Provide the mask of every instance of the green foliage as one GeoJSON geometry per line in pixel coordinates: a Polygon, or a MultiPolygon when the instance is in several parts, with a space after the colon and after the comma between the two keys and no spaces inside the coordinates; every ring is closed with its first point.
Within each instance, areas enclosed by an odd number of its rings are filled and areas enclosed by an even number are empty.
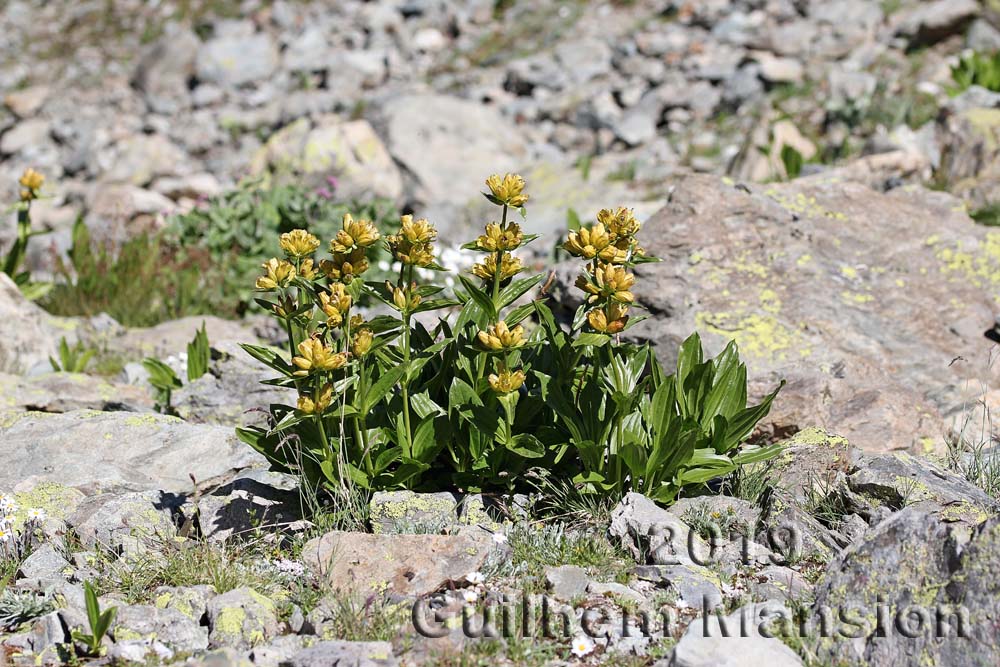
{"type": "Polygon", "coordinates": [[[51,287],[48,283],[32,283],[30,272],[20,270],[27,255],[27,250],[30,239],[48,232],[32,229],[30,211],[32,202],[39,197],[39,191],[45,178],[29,168],[20,179],[21,199],[14,207],[17,212],[17,222],[16,237],[3,262],[2,269],[14,282],[28,299],[37,300],[46,294],[51,287]]]}
{"type": "Polygon", "coordinates": [[[85,347],[82,342],[77,342],[71,349],[64,336],[60,341],[59,348],[59,360],[49,357],[50,364],[55,372],[81,373],[84,372],[89,363],[96,353],[95,349],[85,347]]]}
{"type": "Polygon", "coordinates": [[[149,382],[156,391],[157,410],[164,413],[169,413],[173,410],[171,404],[172,392],[183,387],[182,382],[171,368],[158,359],[150,357],[142,361],[143,366],[149,374],[149,382]]]}
{"type": "Polygon", "coordinates": [[[84,587],[89,633],[74,629],[71,634],[74,641],[83,645],[85,649],[85,654],[89,656],[99,656],[103,654],[103,648],[102,643],[104,638],[108,633],[117,613],[117,607],[112,607],[102,612],[99,603],[96,592],[89,581],[84,581],[84,587]]]}
{"type": "MultiPolygon", "coordinates": [[[[245,305],[251,302],[252,291],[249,287],[264,261],[279,251],[276,241],[278,235],[296,229],[305,229],[322,238],[332,238],[346,212],[384,223],[396,215],[393,203],[382,200],[366,203],[337,201],[324,192],[311,190],[294,184],[265,187],[262,182],[250,180],[241,184],[236,188],[209,200],[189,213],[177,216],[170,221],[165,233],[171,244],[207,255],[211,263],[225,266],[223,294],[237,297],[245,305]]],[[[381,258],[373,255],[372,262],[381,258]]]]}
{"type": "Polygon", "coordinates": [[[0,627],[9,630],[13,630],[23,623],[27,622],[51,612],[55,609],[55,604],[49,595],[37,593],[33,591],[16,591],[6,587],[0,595],[0,627]]]}
{"type": "Polygon", "coordinates": [[[98,243],[92,241],[89,230],[81,219],[74,225],[68,265],[61,257],[57,259],[56,273],[60,278],[41,304],[50,312],[62,316],[94,316],[104,311],[126,326],[142,327],[193,314],[215,314],[233,317],[238,314],[238,308],[231,298],[227,299],[220,285],[224,265],[214,265],[194,251],[177,251],[158,237],[143,234],[130,238],[116,248],[110,242],[98,243]]]}
{"type": "Polygon", "coordinates": [[[951,68],[951,72],[954,85],[951,89],[952,94],[960,93],[974,84],[995,92],[1000,92],[1000,52],[989,54],[974,52],[962,56],[957,64],[951,68]]]}
{"type": "Polygon", "coordinates": [[[193,381],[201,377],[207,373],[210,361],[210,348],[205,323],[203,322],[195,337],[187,346],[187,378],[189,382],[193,381]]]}
{"type": "Polygon", "coordinates": [[[1000,203],[994,202],[977,209],[970,212],[970,217],[979,224],[992,227],[1000,226],[1000,203]]]}
{"type": "Polygon", "coordinates": [[[580,494],[612,498],[636,490],[664,503],[748,464],[775,456],[777,447],[747,447],[746,440],[769,409],[777,390],[757,406],[747,407],[747,373],[733,342],[715,359],[706,359],[696,334],[681,349],[676,373],[668,376],[648,345],[623,344],[619,335],[645,318],[629,314],[634,305],[632,266],[652,261],[635,239],[640,224],[628,209],[602,210],[597,224],[571,232],[564,250],[586,261],[577,285],[588,297],[567,328],[541,300],[528,300],[545,275],[519,276],[525,267],[512,252],[535,240],[507,217],[512,210],[524,213],[523,179],[510,175],[490,177],[487,199],[501,208],[501,222],[488,224],[486,233],[463,247],[483,254],[469,276],[458,276],[457,300],[442,298],[443,287],[418,283],[415,268],[444,271],[434,260],[432,244],[438,233],[427,221],[404,216],[398,233],[385,238],[386,247],[402,265],[394,282],[363,281],[368,265],[365,255],[379,237],[374,224],[347,217],[331,243],[332,257],[316,263],[313,254],[323,243],[303,230],[286,233],[279,242],[287,258],[269,260],[257,282],[259,306],[276,318],[288,335],[287,352],[247,344],[243,349],[277,373],[267,384],[297,390],[298,405],[272,405],[270,426],[238,429],[239,436],[282,470],[301,472],[308,489],[326,488],[342,494],[354,486],[365,490],[450,488],[511,491],[532,483],[525,473],[536,467],[572,483],[580,494]],[[366,322],[351,309],[365,295],[391,310],[366,322]],[[458,307],[432,326],[413,316],[458,307]]]}
{"type": "Polygon", "coordinates": [[[801,153],[791,145],[786,144],[782,146],[780,156],[785,169],[786,175],[788,179],[795,179],[800,175],[804,164],[804,159],[801,153]]]}

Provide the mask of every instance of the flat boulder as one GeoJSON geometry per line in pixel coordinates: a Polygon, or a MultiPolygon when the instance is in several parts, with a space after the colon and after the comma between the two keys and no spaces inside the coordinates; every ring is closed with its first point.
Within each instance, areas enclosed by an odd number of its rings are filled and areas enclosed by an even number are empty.
{"type": "Polygon", "coordinates": [[[200,483],[224,478],[239,470],[264,463],[263,458],[237,439],[231,428],[190,424],[176,418],[152,414],[133,414],[114,412],[75,411],[61,414],[30,412],[0,412],[0,450],[5,464],[0,471],[0,488],[22,492],[44,484],[76,487],[89,495],[116,490],[190,492],[193,488],[192,476],[200,483]]]}
{"type": "MultiPolygon", "coordinates": [[[[653,316],[631,330],[634,336],[653,342],[663,363],[673,367],[679,343],[697,329],[714,355],[730,340],[736,340],[748,365],[752,394],[764,395],[782,379],[788,380],[764,424],[770,423],[780,434],[819,423],[865,451],[910,450],[920,452],[943,450],[952,415],[959,413],[981,381],[995,381],[997,370],[990,368],[989,349],[995,344],[984,334],[993,328],[1000,292],[1000,233],[973,223],[960,201],[945,193],[905,185],[883,193],[857,182],[820,174],[788,183],[746,186],[708,175],[681,175],[670,180],[671,202],[645,222],[640,236],[648,251],[664,261],[636,267],[635,297],[653,316]]],[[[570,282],[580,264],[574,261],[560,280],[567,298],[580,299],[570,282]]]]}

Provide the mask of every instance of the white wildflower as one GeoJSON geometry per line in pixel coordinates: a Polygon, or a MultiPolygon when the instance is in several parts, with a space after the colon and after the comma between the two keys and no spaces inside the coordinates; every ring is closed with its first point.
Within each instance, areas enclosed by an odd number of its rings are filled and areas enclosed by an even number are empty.
{"type": "Polygon", "coordinates": [[[507,543],[508,539],[507,535],[499,531],[492,534],[492,538],[494,543],[499,545],[503,545],[507,543]]]}
{"type": "Polygon", "coordinates": [[[476,571],[465,575],[465,580],[470,584],[475,585],[479,585],[485,582],[485,576],[480,572],[476,571]]]}
{"type": "Polygon", "coordinates": [[[573,639],[571,653],[577,657],[583,657],[593,652],[595,648],[595,643],[591,638],[584,635],[579,635],[573,639]]]}
{"type": "Polygon", "coordinates": [[[46,521],[47,515],[44,509],[40,508],[28,508],[25,515],[28,522],[37,523],[42,523],[46,521]]]}
{"type": "Polygon", "coordinates": [[[472,604],[478,601],[479,596],[478,592],[473,589],[464,589],[462,593],[462,597],[467,604],[472,604]]]}
{"type": "Polygon", "coordinates": [[[285,559],[279,559],[273,563],[274,567],[281,573],[293,577],[298,577],[304,575],[305,569],[302,563],[296,561],[285,559]]]}

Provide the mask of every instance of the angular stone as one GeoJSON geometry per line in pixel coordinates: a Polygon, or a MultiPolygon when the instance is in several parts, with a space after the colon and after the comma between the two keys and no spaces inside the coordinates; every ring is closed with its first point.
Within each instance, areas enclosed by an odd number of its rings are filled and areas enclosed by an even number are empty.
{"type": "Polygon", "coordinates": [[[279,63],[279,53],[272,40],[267,34],[260,33],[249,36],[229,36],[216,38],[202,45],[198,52],[197,63],[197,75],[200,81],[215,83],[223,86],[234,87],[252,83],[261,83],[274,72],[279,63]]]}
{"type": "Polygon", "coordinates": [[[795,653],[778,639],[761,635],[756,629],[769,618],[787,618],[790,612],[776,604],[750,605],[737,610],[728,616],[714,615],[692,621],[675,648],[670,663],[672,667],[741,667],[745,665],[767,665],[777,667],[800,667],[804,664],[795,653]],[[743,632],[742,627],[748,627],[750,631],[743,632]]]}
{"type": "Polygon", "coordinates": [[[350,665],[354,667],[391,667],[397,664],[397,660],[393,656],[392,645],[386,642],[321,641],[295,654],[287,661],[282,664],[288,667],[328,667],[334,665],[350,665]]]}
{"type": "Polygon", "coordinates": [[[267,641],[278,633],[278,622],[273,602],[251,588],[242,587],[212,598],[207,605],[207,612],[209,624],[209,642],[212,647],[225,646],[242,649],[247,649],[267,641]]]}
{"type": "Polygon", "coordinates": [[[263,464],[263,458],[244,444],[228,428],[187,424],[176,418],[157,415],[138,415],[77,411],[56,415],[41,413],[0,413],[0,441],[4,444],[5,464],[0,473],[0,488],[28,491],[41,485],[52,484],[78,488],[89,494],[116,489],[151,489],[163,492],[165,496],[193,491],[192,474],[200,485],[250,466],[263,464]]]}
{"type": "MultiPolygon", "coordinates": [[[[820,176],[802,177],[790,183],[750,187],[751,193],[710,176],[677,176],[667,180],[673,188],[671,203],[645,223],[642,233],[648,251],[665,261],[636,267],[635,299],[656,314],[630,330],[637,339],[652,341],[667,368],[674,366],[679,342],[697,329],[711,354],[717,354],[728,340],[735,339],[748,366],[752,399],[772,390],[782,377],[788,382],[760,427],[796,430],[819,422],[865,451],[942,450],[947,416],[968,405],[967,382],[990,376],[988,365],[990,341],[983,334],[995,317],[994,273],[1000,276],[1000,263],[991,250],[1000,239],[1000,233],[973,224],[954,197],[914,187],[877,192],[845,175],[836,179],[820,176]],[[902,247],[895,239],[909,239],[902,247]]],[[[553,291],[572,310],[579,299],[568,284],[553,291]]]]}
{"type": "Polygon", "coordinates": [[[209,540],[220,541],[235,537],[246,537],[253,531],[263,527],[268,530],[284,529],[293,522],[301,519],[301,501],[298,478],[284,473],[262,470],[252,470],[240,474],[230,482],[198,500],[198,521],[201,533],[209,540]]]}
{"type": "Polygon", "coordinates": [[[51,544],[44,544],[34,549],[26,559],[22,561],[18,569],[18,576],[22,578],[35,579],[56,579],[63,578],[73,571],[72,567],[63,555],[51,544]]]}
{"type": "Polygon", "coordinates": [[[153,592],[153,603],[157,608],[175,610],[196,623],[200,624],[206,613],[208,601],[217,595],[214,587],[206,585],[179,587],[165,586],[157,587],[153,592]]]}
{"type": "Polygon", "coordinates": [[[673,514],[661,508],[653,501],[637,493],[628,493],[612,511],[609,534],[620,541],[621,545],[641,564],[647,563],[660,565],[677,564],[690,561],[692,552],[708,555],[708,547],[690,528],[673,514]]]}
{"type": "Polygon", "coordinates": [[[457,502],[454,496],[449,492],[429,493],[417,493],[410,491],[392,491],[388,492],[375,492],[369,504],[369,514],[372,525],[373,532],[389,534],[394,533],[441,533],[446,528],[455,524],[457,519],[457,502]]]}
{"type": "Polygon", "coordinates": [[[56,413],[80,410],[152,412],[154,405],[148,391],[140,387],[113,383],[99,377],[77,373],[63,373],[59,372],[27,377],[14,376],[0,373],[0,391],[8,409],[56,413]]]}
{"type": "Polygon", "coordinates": [[[558,600],[569,602],[585,594],[590,581],[586,571],[581,567],[570,565],[562,565],[562,566],[546,568],[545,573],[546,585],[551,595],[558,600]]]}
{"type": "Polygon", "coordinates": [[[176,536],[176,527],[173,520],[173,513],[180,505],[179,499],[163,492],[149,491],[141,493],[101,494],[84,500],[68,520],[69,525],[73,527],[81,542],[86,548],[97,548],[134,554],[146,551],[158,541],[170,541],[176,536]]]}
{"type": "Polygon", "coordinates": [[[303,549],[302,560],[312,572],[328,581],[336,589],[362,596],[374,594],[423,595],[435,592],[452,581],[462,580],[468,573],[480,571],[492,549],[492,540],[480,531],[471,531],[455,535],[376,535],[360,533],[332,532],[309,541],[303,549]]]}
{"type": "Polygon", "coordinates": [[[208,645],[208,635],[206,629],[178,610],[144,605],[119,606],[111,632],[117,642],[140,640],[149,643],[157,641],[178,652],[192,652],[206,649],[208,645]]]}
{"type": "Polygon", "coordinates": [[[56,356],[60,335],[65,336],[71,345],[75,342],[75,337],[60,329],[61,319],[50,316],[38,306],[26,299],[10,278],[5,274],[0,273],[0,372],[11,373],[23,373],[35,367],[51,367],[48,361],[50,356],[56,356]]]}

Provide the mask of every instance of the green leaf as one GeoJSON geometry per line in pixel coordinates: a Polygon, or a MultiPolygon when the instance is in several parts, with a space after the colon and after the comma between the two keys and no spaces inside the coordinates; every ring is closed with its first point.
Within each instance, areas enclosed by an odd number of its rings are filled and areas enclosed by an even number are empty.
{"type": "Polygon", "coordinates": [[[530,277],[514,281],[500,292],[497,307],[498,310],[504,308],[512,303],[536,286],[542,281],[545,276],[541,274],[530,277]]]}
{"type": "Polygon", "coordinates": [[[611,337],[605,334],[599,333],[582,333],[577,336],[572,345],[573,348],[587,346],[600,347],[610,342],[611,337]]]}
{"type": "Polygon", "coordinates": [[[385,396],[391,388],[395,386],[406,371],[405,367],[397,366],[384,371],[375,383],[367,392],[363,399],[361,410],[362,414],[368,414],[385,396]]]}
{"type": "Polygon", "coordinates": [[[542,458],[546,452],[546,447],[537,437],[529,433],[522,433],[514,436],[508,446],[508,449],[516,454],[525,458],[542,458]]]}
{"type": "Polygon", "coordinates": [[[491,322],[497,318],[497,311],[491,297],[465,277],[460,275],[459,278],[464,288],[470,297],[475,303],[486,315],[491,322]]]}
{"type": "Polygon", "coordinates": [[[187,377],[189,382],[193,381],[201,377],[207,373],[210,361],[210,349],[205,322],[203,321],[201,328],[197,332],[195,337],[187,346],[187,377]]]}
{"type": "Polygon", "coordinates": [[[240,344],[240,347],[246,351],[250,356],[278,372],[290,377],[292,373],[292,366],[282,358],[280,354],[273,348],[253,345],[249,344],[240,344]]]}

